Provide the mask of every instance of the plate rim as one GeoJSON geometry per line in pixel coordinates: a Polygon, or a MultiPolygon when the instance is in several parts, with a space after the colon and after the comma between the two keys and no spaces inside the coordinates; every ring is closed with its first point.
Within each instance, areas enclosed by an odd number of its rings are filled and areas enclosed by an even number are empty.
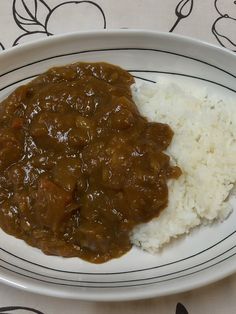
{"type": "Polygon", "coordinates": [[[37,39],[8,48],[0,52],[0,59],[6,55],[16,53],[21,50],[28,50],[32,47],[42,46],[43,45],[54,44],[58,41],[66,40],[70,40],[73,38],[81,37],[81,38],[85,37],[104,36],[112,35],[116,36],[121,34],[125,36],[135,35],[144,36],[154,36],[180,41],[194,45],[206,47],[235,57],[235,53],[227,48],[219,46],[216,44],[210,43],[203,40],[184,35],[173,33],[154,30],[142,29],[107,29],[97,30],[79,31],[61,34],[51,35],[45,38],[41,38],[37,39]]]}

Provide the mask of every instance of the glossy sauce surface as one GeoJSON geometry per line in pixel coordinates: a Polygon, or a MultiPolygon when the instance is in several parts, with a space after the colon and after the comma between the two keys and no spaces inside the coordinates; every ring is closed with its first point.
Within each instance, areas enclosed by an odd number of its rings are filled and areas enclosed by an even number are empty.
{"type": "Polygon", "coordinates": [[[2,102],[0,109],[0,226],[6,232],[24,240],[29,244],[39,248],[47,254],[69,257],[76,256],[91,262],[100,263],[122,255],[131,248],[129,233],[135,225],[148,221],[157,216],[168,205],[168,196],[167,179],[176,178],[182,173],[179,167],[170,167],[169,158],[163,151],[170,145],[173,133],[169,126],[159,123],[150,123],[140,115],[132,98],[130,86],[134,81],[130,74],[118,67],[104,63],[78,63],[63,67],[53,68],[38,77],[27,85],[21,86],[2,102]]]}

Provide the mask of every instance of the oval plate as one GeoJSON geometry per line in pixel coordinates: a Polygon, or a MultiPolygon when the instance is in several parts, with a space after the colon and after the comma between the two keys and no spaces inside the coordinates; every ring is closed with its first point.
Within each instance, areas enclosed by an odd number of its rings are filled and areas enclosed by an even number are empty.
{"type": "MultiPolygon", "coordinates": [[[[47,295],[69,298],[89,300],[125,300],[145,298],[165,295],[188,290],[210,283],[233,273],[236,269],[236,233],[235,229],[236,213],[235,212],[223,223],[216,224],[196,230],[190,235],[179,240],[168,246],[155,257],[134,247],[128,254],[118,259],[99,265],[90,264],[77,258],[64,258],[44,255],[40,250],[30,247],[23,242],[0,231],[0,280],[12,286],[47,295]]],[[[135,76],[137,80],[147,80],[152,84],[160,74],[173,77],[183,77],[188,80],[206,85],[215,90],[235,96],[236,82],[236,56],[231,52],[194,40],[174,35],[147,31],[109,31],[80,33],[54,37],[14,48],[0,54],[0,101],[19,85],[24,83],[51,67],[79,61],[104,61],[116,64],[126,69],[135,76]]]]}

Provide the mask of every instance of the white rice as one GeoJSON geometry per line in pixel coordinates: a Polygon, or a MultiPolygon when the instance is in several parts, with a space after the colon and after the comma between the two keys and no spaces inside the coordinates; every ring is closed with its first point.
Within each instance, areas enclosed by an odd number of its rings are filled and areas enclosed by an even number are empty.
{"type": "Polygon", "coordinates": [[[154,253],[166,243],[180,235],[187,233],[193,228],[203,223],[211,223],[217,219],[224,220],[230,213],[232,209],[227,197],[236,181],[236,101],[226,102],[207,96],[205,89],[186,86],[182,89],[179,85],[171,81],[163,79],[153,86],[143,85],[134,91],[134,97],[141,113],[151,121],[156,121],[169,124],[174,132],[174,137],[167,151],[171,158],[173,164],[177,164],[181,168],[183,173],[179,179],[169,181],[169,205],[159,216],[148,223],[136,227],[131,237],[133,243],[148,251],[154,253]]]}

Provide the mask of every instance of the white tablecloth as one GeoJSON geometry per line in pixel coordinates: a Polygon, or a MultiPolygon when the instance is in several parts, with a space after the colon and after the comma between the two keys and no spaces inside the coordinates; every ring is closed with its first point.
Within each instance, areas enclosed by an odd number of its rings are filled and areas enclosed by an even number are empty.
{"type": "MultiPolygon", "coordinates": [[[[110,28],[135,28],[152,29],[162,31],[170,31],[200,39],[236,51],[236,2],[232,0],[110,0],[79,1],[59,0],[0,0],[0,49],[7,49],[17,44],[56,34],[74,31],[110,28]]],[[[59,299],[37,295],[22,291],[0,284],[0,313],[18,313],[71,314],[79,313],[92,314],[124,313],[128,314],[133,313],[137,314],[142,313],[151,314],[157,313],[184,314],[188,313],[193,314],[201,313],[211,314],[236,313],[236,274],[215,284],[186,293],[143,301],[114,303],[105,303],[74,301],[59,299]],[[17,309],[17,307],[33,308],[34,312],[29,309],[17,309]],[[179,302],[185,307],[178,305],[178,311],[176,307],[179,302]],[[9,307],[7,312],[3,307],[9,307]]]]}

